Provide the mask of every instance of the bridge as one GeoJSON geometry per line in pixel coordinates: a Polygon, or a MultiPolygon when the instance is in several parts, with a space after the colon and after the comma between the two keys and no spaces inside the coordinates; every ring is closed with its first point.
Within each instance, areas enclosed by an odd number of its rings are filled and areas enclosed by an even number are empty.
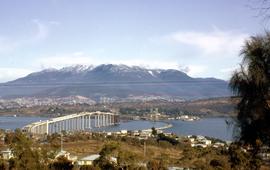
{"type": "Polygon", "coordinates": [[[22,128],[23,131],[26,132],[34,134],[47,134],[60,133],[63,131],[69,132],[74,131],[85,131],[90,130],[93,128],[98,128],[107,126],[111,126],[119,123],[119,115],[114,113],[108,112],[102,112],[96,111],[98,112],[83,112],[55,118],[43,121],[35,122],[27,125],[22,128]]]}

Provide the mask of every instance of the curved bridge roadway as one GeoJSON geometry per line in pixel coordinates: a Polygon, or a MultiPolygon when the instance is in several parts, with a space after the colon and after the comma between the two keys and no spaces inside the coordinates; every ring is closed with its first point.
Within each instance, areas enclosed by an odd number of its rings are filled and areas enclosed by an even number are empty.
{"type": "Polygon", "coordinates": [[[23,131],[26,132],[34,134],[46,134],[59,133],[63,131],[80,131],[89,130],[93,127],[97,128],[107,126],[111,126],[119,123],[119,115],[114,113],[108,112],[101,112],[97,111],[99,112],[83,112],[55,118],[43,121],[37,122],[32,123],[27,125],[22,128],[23,131]]]}

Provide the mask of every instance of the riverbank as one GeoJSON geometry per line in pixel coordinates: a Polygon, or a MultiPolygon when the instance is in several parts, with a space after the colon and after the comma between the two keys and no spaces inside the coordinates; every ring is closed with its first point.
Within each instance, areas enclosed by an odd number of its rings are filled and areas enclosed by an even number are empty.
{"type": "MultiPolygon", "coordinates": [[[[165,122],[162,123],[167,123],[167,125],[160,127],[154,129],[158,130],[162,130],[170,128],[174,127],[173,126],[172,124],[165,122]]],[[[152,131],[152,127],[151,129],[146,129],[141,131],[150,132],[152,131]]]]}

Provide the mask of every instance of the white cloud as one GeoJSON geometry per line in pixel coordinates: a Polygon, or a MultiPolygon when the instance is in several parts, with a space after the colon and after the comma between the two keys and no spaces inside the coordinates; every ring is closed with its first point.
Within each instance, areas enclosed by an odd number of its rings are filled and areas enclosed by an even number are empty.
{"type": "Polygon", "coordinates": [[[205,72],[206,72],[207,68],[207,66],[199,65],[189,65],[187,66],[186,67],[186,72],[189,76],[196,77],[202,77],[205,72]]]}
{"type": "Polygon", "coordinates": [[[244,44],[245,40],[249,38],[249,35],[240,31],[232,30],[221,30],[215,27],[212,31],[184,31],[182,30],[168,34],[156,40],[158,41],[162,41],[168,45],[172,48],[177,48],[177,54],[174,56],[179,56],[178,60],[182,62],[183,68],[190,76],[213,77],[225,79],[228,79],[231,75],[232,68],[237,68],[241,61],[241,57],[239,57],[240,51],[244,44]]]}
{"type": "Polygon", "coordinates": [[[183,66],[178,63],[174,61],[156,60],[155,61],[147,59],[141,60],[143,59],[123,60],[117,60],[110,58],[106,58],[86,55],[84,52],[77,52],[70,54],[66,54],[49,57],[44,57],[35,61],[33,65],[37,65],[41,66],[41,69],[50,68],[55,68],[59,69],[63,67],[71,66],[76,65],[92,65],[96,66],[102,64],[122,64],[130,66],[139,66],[151,69],[174,69],[182,71],[186,73],[191,76],[198,77],[203,75],[207,69],[207,66],[201,65],[183,65],[183,66]]]}
{"type": "Polygon", "coordinates": [[[36,28],[35,32],[33,32],[31,36],[26,38],[19,38],[13,39],[9,37],[4,37],[0,35],[0,53],[4,52],[8,52],[13,51],[20,47],[29,45],[34,44],[38,42],[42,41],[48,38],[51,31],[51,27],[54,25],[59,25],[60,23],[56,21],[43,22],[39,20],[36,19],[31,21],[34,23],[35,23],[36,28]]]}
{"type": "Polygon", "coordinates": [[[20,68],[0,68],[0,82],[4,82],[13,80],[27,75],[33,72],[33,70],[31,70],[20,68]]]}
{"type": "MultiPolygon", "coordinates": [[[[32,66],[41,66],[42,69],[47,68],[58,68],[58,69],[63,67],[75,65],[90,65],[111,64],[122,64],[130,66],[141,66],[143,67],[155,69],[159,68],[168,69],[175,69],[180,70],[179,67],[179,63],[172,61],[163,60],[159,59],[155,60],[147,59],[129,59],[125,60],[125,59],[122,60],[109,57],[92,56],[81,51],[80,51],[69,54],[62,54],[53,56],[43,57],[40,58],[33,62],[32,66]]],[[[137,58],[135,57],[130,57],[133,58],[137,58]]]]}
{"type": "Polygon", "coordinates": [[[34,62],[34,66],[38,66],[37,65],[41,66],[41,69],[48,68],[57,68],[57,69],[68,66],[77,65],[92,65],[93,61],[91,58],[82,56],[77,57],[74,55],[69,55],[65,56],[59,56],[49,57],[38,59],[38,60],[34,62]]]}
{"type": "Polygon", "coordinates": [[[36,24],[37,28],[37,32],[35,36],[34,35],[34,39],[39,40],[41,40],[46,39],[49,33],[49,27],[45,24],[38,20],[34,20],[32,21],[36,24]]]}
{"type": "Polygon", "coordinates": [[[36,24],[37,30],[33,37],[29,40],[32,41],[39,41],[47,39],[51,31],[51,29],[53,26],[57,26],[61,24],[57,21],[50,21],[46,22],[36,19],[35,19],[31,21],[34,22],[36,24]]]}
{"type": "Polygon", "coordinates": [[[160,60],[154,61],[145,59],[145,60],[140,59],[136,60],[121,60],[117,59],[100,57],[96,56],[92,56],[85,54],[82,52],[74,52],[76,53],[69,54],[57,55],[49,57],[43,57],[35,61],[34,60],[33,66],[37,65],[41,66],[42,69],[47,68],[57,68],[57,69],[68,66],[77,65],[90,65],[111,64],[122,64],[130,66],[140,66],[148,68],[157,69],[157,68],[170,69],[179,69],[179,64],[175,62],[163,61],[158,61],[160,60]]]}
{"type": "Polygon", "coordinates": [[[211,56],[219,54],[221,54],[224,56],[233,54],[237,53],[238,54],[244,41],[248,36],[248,34],[235,32],[233,31],[223,31],[216,29],[214,31],[210,32],[206,32],[184,31],[179,31],[171,34],[165,37],[168,40],[177,43],[189,45],[200,49],[205,54],[203,55],[211,56]]]}

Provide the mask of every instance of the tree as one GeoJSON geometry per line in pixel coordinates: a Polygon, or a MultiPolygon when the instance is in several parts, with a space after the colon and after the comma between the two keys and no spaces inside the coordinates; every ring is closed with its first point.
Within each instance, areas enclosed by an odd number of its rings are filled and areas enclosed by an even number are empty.
{"type": "MultiPolygon", "coordinates": [[[[228,151],[229,159],[230,164],[231,162],[231,168],[234,169],[243,169],[248,170],[248,169],[252,170],[254,169],[258,169],[260,168],[261,162],[258,158],[259,157],[254,157],[252,158],[250,154],[247,152],[243,151],[243,150],[240,146],[236,144],[231,144],[228,151]]],[[[213,165],[213,162],[212,163],[213,165]]]]}
{"type": "Polygon", "coordinates": [[[172,144],[172,145],[176,145],[180,142],[179,141],[172,137],[167,136],[162,133],[161,133],[159,134],[158,135],[158,139],[157,140],[158,142],[162,141],[166,141],[172,144]]]}
{"type": "Polygon", "coordinates": [[[100,170],[100,168],[98,167],[96,167],[92,165],[85,165],[81,166],[79,170],[100,170]]]}
{"type": "Polygon", "coordinates": [[[13,170],[16,169],[17,165],[16,166],[16,162],[14,158],[12,158],[8,160],[8,162],[9,170],[13,170]]]}
{"type": "Polygon", "coordinates": [[[57,159],[58,160],[49,165],[49,169],[54,170],[71,170],[73,169],[73,165],[71,161],[70,161],[66,158],[67,157],[61,156],[57,159]]]}
{"type": "Polygon", "coordinates": [[[118,150],[119,146],[119,144],[114,142],[110,142],[110,143],[105,144],[103,148],[102,149],[99,154],[100,154],[100,157],[96,160],[94,161],[94,165],[99,167],[103,170],[112,170],[116,169],[116,164],[110,160],[111,156],[113,156],[116,151],[118,150]]]}
{"type": "Polygon", "coordinates": [[[120,150],[118,154],[117,160],[118,168],[121,169],[138,169],[138,164],[139,156],[136,154],[132,152],[130,152],[126,150],[120,150]]]}
{"type": "Polygon", "coordinates": [[[0,170],[6,170],[7,168],[7,164],[4,160],[0,159],[0,170]]]}
{"type": "Polygon", "coordinates": [[[163,162],[156,160],[150,160],[147,164],[147,169],[152,170],[167,170],[167,169],[163,163],[163,162]]]}
{"type": "Polygon", "coordinates": [[[151,131],[152,129],[152,135],[155,136],[157,135],[157,131],[154,126],[153,128],[152,126],[151,131]]]}
{"type": "Polygon", "coordinates": [[[262,19],[266,21],[269,20],[270,16],[270,0],[254,0],[250,1],[246,4],[250,9],[255,11],[257,17],[261,17],[262,19]]]}
{"type": "Polygon", "coordinates": [[[247,40],[242,50],[241,54],[243,57],[241,65],[239,70],[234,73],[230,81],[230,86],[232,90],[240,99],[240,101],[237,106],[238,113],[237,117],[238,125],[240,129],[239,140],[244,144],[250,144],[255,147],[258,140],[265,144],[270,145],[270,109],[268,103],[269,98],[270,76],[270,33],[266,31],[265,35],[254,36],[247,40]]]}
{"type": "Polygon", "coordinates": [[[14,157],[13,162],[11,162],[12,166],[14,166],[15,169],[25,170],[36,169],[40,169],[44,168],[44,164],[40,162],[40,154],[38,150],[33,149],[33,143],[31,139],[29,138],[18,129],[16,129],[14,133],[10,139],[11,143],[10,142],[10,147],[13,153],[14,157]]]}
{"type": "Polygon", "coordinates": [[[107,157],[107,156],[111,156],[114,152],[115,151],[119,148],[119,144],[115,142],[112,142],[105,144],[103,148],[102,149],[99,154],[102,156],[107,157]]]}

